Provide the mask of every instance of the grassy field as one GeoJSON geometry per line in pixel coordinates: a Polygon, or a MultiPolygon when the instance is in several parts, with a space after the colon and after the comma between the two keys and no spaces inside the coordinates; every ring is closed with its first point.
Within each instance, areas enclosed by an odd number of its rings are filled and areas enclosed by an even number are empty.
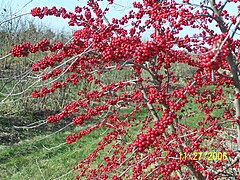
{"type": "MultiPolygon", "coordinates": [[[[82,129],[86,127],[82,126],[75,129],[71,128],[64,132],[46,137],[51,132],[41,132],[36,134],[30,132],[28,138],[24,140],[22,140],[18,143],[10,146],[0,146],[0,179],[5,180],[14,179],[12,180],[39,179],[73,179],[78,172],[79,171],[71,171],[71,167],[77,164],[77,162],[88,155],[93,149],[97,147],[97,142],[99,142],[101,138],[106,131],[105,129],[99,129],[84,137],[80,140],[75,143],[68,145],[64,144],[66,135],[71,135],[75,131],[77,132],[82,129]]],[[[183,123],[184,123],[191,127],[195,127],[198,121],[203,118],[203,113],[200,113],[198,109],[199,104],[189,103],[186,105],[186,109],[191,108],[191,111],[194,112],[194,116],[187,118],[183,123]]],[[[213,114],[218,116],[222,114],[223,109],[218,109],[213,112],[213,114]]],[[[146,115],[146,111],[142,111],[144,112],[138,114],[137,117],[142,119],[146,115]]],[[[4,124],[0,121],[1,125],[6,126],[11,126],[11,124],[4,124]]],[[[124,111],[124,113],[129,113],[130,109],[124,111]]]]}
{"type": "MultiPolygon", "coordinates": [[[[72,166],[76,164],[79,160],[87,156],[89,152],[95,148],[101,136],[99,136],[105,132],[104,128],[93,132],[92,131],[91,135],[85,137],[75,143],[70,145],[62,144],[65,142],[65,136],[71,134],[71,132],[67,132],[53,135],[47,138],[43,138],[46,136],[38,136],[34,138],[29,140],[25,140],[19,143],[8,147],[0,146],[0,179],[14,179],[18,180],[25,179],[55,179],[70,171],[72,166]],[[60,144],[64,145],[59,146],[60,144]]],[[[71,172],[61,179],[74,179],[76,172],[71,172]]]]}

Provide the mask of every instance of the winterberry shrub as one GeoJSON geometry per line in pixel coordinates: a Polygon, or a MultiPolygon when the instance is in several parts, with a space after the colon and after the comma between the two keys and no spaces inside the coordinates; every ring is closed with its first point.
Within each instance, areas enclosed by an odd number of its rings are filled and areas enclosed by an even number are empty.
{"type": "MultiPolygon", "coordinates": [[[[80,27],[72,35],[72,39],[66,44],[59,42],[51,43],[47,38],[35,44],[27,42],[23,44],[14,46],[11,51],[12,55],[19,57],[40,51],[49,52],[47,56],[32,64],[32,71],[41,74],[42,81],[50,81],[52,85],[33,90],[32,98],[40,98],[59,89],[67,87],[76,88],[77,84],[83,80],[87,80],[89,84],[95,84],[96,89],[90,90],[86,87],[77,90],[78,99],[66,105],[62,112],[48,117],[47,122],[52,123],[63,120],[69,116],[74,116],[71,123],[76,126],[81,126],[94,118],[100,120],[87,128],[66,137],[66,143],[71,144],[88,135],[99,128],[107,128],[106,133],[102,135],[102,140],[97,144],[97,148],[72,168],[80,172],[76,179],[190,179],[235,179],[240,178],[239,158],[240,142],[240,87],[239,76],[240,42],[239,38],[240,10],[239,0],[217,1],[213,0],[201,1],[181,0],[146,0],[132,3],[133,10],[119,19],[106,20],[106,15],[111,9],[111,4],[106,9],[102,9],[97,0],[89,0],[86,6],[82,7],[76,6],[74,12],[69,12],[64,8],[50,7],[37,7],[31,10],[32,16],[42,19],[46,16],[53,16],[69,20],[68,25],[80,27]],[[177,71],[172,71],[171,67],[179,63],[184,64],[186,68],[190,67],[195,69],[193,77],[185,75],[183,87],[175,87],[179,80],[177,71]],[[126,70],[131,71],[127,79],[113,79],[107,84],[102,75],[114,71],[126,70]],[[141,40],[148,29],[152,32],[146,41],[141,40]],[[96,166],[95,162],[100,153],[104,154],[101,158],[102,162],[96,166]],[[66,76],[65,80],[58,80],[62,75],[66,76]]],[[[108,0],[109,5],[115,1],[108,0]]]]}

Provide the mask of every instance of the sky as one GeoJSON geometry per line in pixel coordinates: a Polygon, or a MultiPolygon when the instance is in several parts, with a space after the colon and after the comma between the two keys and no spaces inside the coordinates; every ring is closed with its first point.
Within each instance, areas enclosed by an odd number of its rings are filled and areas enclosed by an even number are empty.
{"type": "MultiPolygon", "coordinates": [[[[74,11],[74,7],[77,6],[82,6],[86,5],[87,1],[88,0],[2,0],[2,2],[0,2],[0,13],[4,7],[7,9],[11,6],[12,11],[17,13],[15,14],[19,15],[28,12],[30,12],[31,9],[35,7],[42,7],[46,6],[50,8],[55,5],[58,8],[63,7],[67,9],[67,11],[74,11]]],[[[28,15],[28,18],[33,19],[36,23],[40,22],[56,31],[64,29],[66,31],[70,32],[73,30],[77,29],[77,27],[72,27],[68,26],[68,21],[61,18],[57,18],[52,16],[48,17],[46,16],[41,20],[38,19],[40,18],[34,18],[30,15],[28,15]]],[[[139,0],[114,0],[114,5],[110,8],[111,10],[106,15],[110,22],[113,17],[117,18],[121,18],[124,15],[128,13],[128,12],[131,8],[133,2],[136,1],[141,1],[139,0]]],[[[230,13],[235,14],[237,13],[237,6],[240,5],[240,2],[229,6],[227,6],[227,11],[228,9],[230,13]]],[[[189,36],[193,34],[194,33],[191,29],[187,29],[181,34],[185,35],[188,34],[189,36]]],[[[100,5],[104,10],[106,6],[107,8],[107,0],[102,0],[104,1],[100,2],[100,5]]],[[[191,2],[195,3],[197,4],[200,0],[192,0],[191,2]]],[[[150,31],[145,34],[149,35],[151,33],[150,31]]],[[[240,38],[240,35],[238,35],[238,38],[240,38]]],[[[177,0],[175,1],[179,1],[181,0],[177,0]]]]}
{"type": "MultiPolygon", "coordinates": [[[[10,5],[13,10],[13,12],[17,12],[17,15],[25,13],[30,12],[31,9],[35,7],[42,7],[46,6],[50,8],[55,5],[58,8],[63,7],[67,9],[67,11],[74,11],[74,7],[77,6],[81,6],[79,7],[86,5],[87,1],[88,0],[31,0],[2,0],[2,3],[0,3],[0,7],[6,7],[7,10],[10,5]]],[[[131,5],[134,0],[115,0],[115,5],[112,5],[112,11],[107,13],[107,17],[110,21],[113,17],[118,18],[122,17],[122,15],[127,13],[129,10],[129,8],[120,6],[122,4],[126,6],[131,6],[131,5]]],[[[63,28],[68,31],[72,29],[74,29],[74,27],[69,27],[68,25],[68,21],[61,18],[52,17],[48,17],[46,16],[41,20],[37,19],[39,18],[34,18],[36,22],[41,22],[46,25],[54,29],[61,29],[63,28]]],[[[103,1],[105,2],[100,2],[102,7],[104,7],[103,9],[108,6],[107,5],[106,0],[103,1]]],[[[30,14],[28,18],[33,18],[30,14]]]]}

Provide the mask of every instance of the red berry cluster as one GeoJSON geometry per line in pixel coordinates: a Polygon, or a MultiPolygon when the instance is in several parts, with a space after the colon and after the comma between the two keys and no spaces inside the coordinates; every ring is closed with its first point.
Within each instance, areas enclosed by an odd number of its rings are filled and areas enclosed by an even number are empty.
{"type": "Polygon", "coordinates": [[[155,141],[156,137],[160,135],[160,132],[159,134],[158,130],[150,128],[151,129],[148,129],[146,133],[138,135],[137,138],[134,143],[135,146],[138,147],[138,151],[141,152],[142,152],[146,149],[155,141]]]}
{"type": "Polygon", "coordinates": [[[29,42],[25,42],[25,43],[22,44],[24,45],[16,45],[12,48],[11,52],[14,57],[28,56],[29,52],[30,44],[29,42]]]}
{"type": "Polygon", "coordinates": [[[29,53],[35,53],[40,50],[43,52],[48,51],[54,52],[59,49],[62,49],[63,47],[63,43],[61,42],[57,42],[52,45],[50,45],[50,43],[47,39],[43,39],[43,40],[33,45],[32,45],[28,42],[26,42],[21,45],[16,45],[12,48],[11,52],[13,56],[19,57],[24,56],[28,56],[29,53]]]}

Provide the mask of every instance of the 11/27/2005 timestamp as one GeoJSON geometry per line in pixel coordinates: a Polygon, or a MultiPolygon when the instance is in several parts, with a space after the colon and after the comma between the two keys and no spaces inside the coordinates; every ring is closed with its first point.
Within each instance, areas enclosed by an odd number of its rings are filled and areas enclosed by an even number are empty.
{"type": "Polygon", "coordinates": [[[181,153],[180,151],[179,156],[180,154],[180,160],[193,160],[197,161],[202,160],[209,160],[209,161],[213,160],[217,161],[216,160],[220,161],[222,160],[226,160],[228,159],[227,154],[227,152],[193,152],[189,153],[185,152],[181,153]]]}

